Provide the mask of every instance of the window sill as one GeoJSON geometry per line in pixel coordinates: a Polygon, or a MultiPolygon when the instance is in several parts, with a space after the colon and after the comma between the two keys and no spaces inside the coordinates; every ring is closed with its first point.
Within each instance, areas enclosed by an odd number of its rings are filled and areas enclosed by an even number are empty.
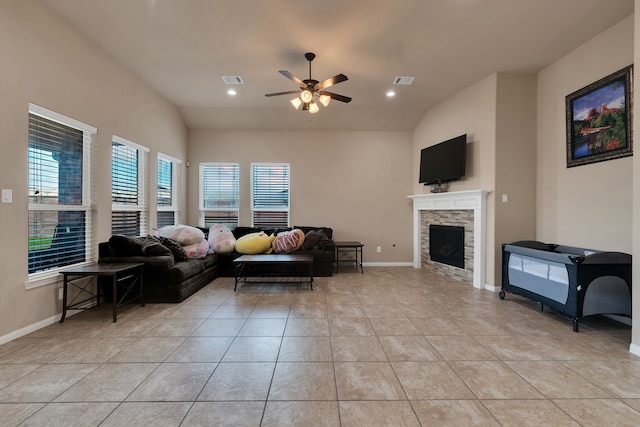
{"type": "Polygon", "coordinates": [[[25,289],[32,289],[44,286],[50,285],[61,282],[62,278],[58,270],[51,272],[47,272],[36,274],[30,276],[25,283],[25,289]]]}

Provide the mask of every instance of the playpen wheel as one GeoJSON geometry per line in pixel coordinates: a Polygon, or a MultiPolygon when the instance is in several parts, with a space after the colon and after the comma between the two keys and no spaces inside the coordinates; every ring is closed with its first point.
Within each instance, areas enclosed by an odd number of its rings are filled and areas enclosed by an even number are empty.
{"type": "Polygon", "coordinates": [[[506,299],[505,298],[505,294],[506,294],[504,290],[501,290],[499,293],[499,298],[502,300],[506,299]]]}

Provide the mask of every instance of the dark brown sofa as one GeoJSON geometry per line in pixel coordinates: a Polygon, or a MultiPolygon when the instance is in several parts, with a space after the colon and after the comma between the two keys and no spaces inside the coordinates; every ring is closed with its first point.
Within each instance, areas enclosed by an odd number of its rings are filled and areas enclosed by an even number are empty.
{"type": "Polygon", "coordinates": [[[121,245],[117,248],[107,242],[100,242],[99,247],[99,263],[108,263],[139,262],[144,263],[144,302],[173,303],[181,302],[205,286],[219,276],[218,254],[208,254],[203,258],[176,262],[172,254],[156,255],[143,253],[141,248],[136,246],[136,240],[140,241],[144,238],[130,238],[132,243],[130,247],[125,248],[121,245]]]}

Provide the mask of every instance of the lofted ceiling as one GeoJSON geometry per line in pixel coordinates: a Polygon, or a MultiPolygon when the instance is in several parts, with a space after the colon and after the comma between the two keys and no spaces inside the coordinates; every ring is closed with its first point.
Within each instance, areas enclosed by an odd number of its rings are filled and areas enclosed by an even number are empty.
{"type": "Polygon", "coordinates": [[[179,109],[189,129],[257,130],[413,130],[427,109],[443,99],[496,72],[527,73],[537,72],[591,38],[633,13],[634,0],[205,0],[38,0],[54,13],[107,52],[179,109]],[[293,109],[289,101],[294,95],[264,97],[265,93],[295,90],[298,86],[277,72],[283,68],[301,79],[309,78],[304,52],[313,52],[317,55],[312,64],[312,78],[322,80],[340,73],[346,74],[350,80],[334,85],[330,91],[354,98],[350,104],[335,101],[315,114],[293,109]],[[245,84],[233,86],[238,95],[230,96],[222,76],[241,76],[245,84]],[[414,76],[416,81],[410,86],[391,85],[396,76],[414,76]],[[393,88],[397,95],[390,99],[384,94],[393,88]]]}

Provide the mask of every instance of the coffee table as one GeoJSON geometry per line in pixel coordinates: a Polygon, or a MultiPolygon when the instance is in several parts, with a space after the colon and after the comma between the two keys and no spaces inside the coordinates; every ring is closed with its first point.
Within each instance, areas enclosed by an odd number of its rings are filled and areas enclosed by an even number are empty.
{"type": "Polygon", "coordinates": [[[234,290],[235,292],[239,283],[309,283],[311,291],[313,288],[313,256],[309,255],[269,254],[260,254],[258,255],[243,255],[237,258],[233,261],[235,266],[235,282],[234,290]],[[294,270],[295,274],[291,274],[289,270],[294,270]],[[304,272],[304,275],[300,275],[299,271],[304,272]]]}

